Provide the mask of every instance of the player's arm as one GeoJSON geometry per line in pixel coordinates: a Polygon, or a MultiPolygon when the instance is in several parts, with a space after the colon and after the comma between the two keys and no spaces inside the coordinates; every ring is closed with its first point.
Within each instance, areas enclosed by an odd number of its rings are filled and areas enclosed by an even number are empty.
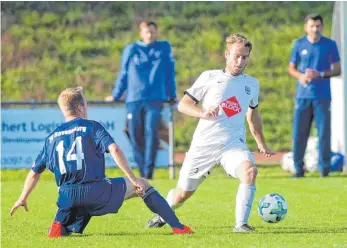
{"type": "Polygon", "coordinates": [[[302,72],[301,74],[297,69],[297,68],[296,64],[295,64],[291,62],[290,61],[288,68],[288,74],[296,79],[300,79],[300,77],[302,76],[302,72]]]}
{"type": "Polygon", "coordinates": [[[11,217],[14,214],[18,207],[23,206],[27,212],[28,210],[27,203],[27,199],[30,194],[37,184],[40,178],[41,173],[37,173],[32,170],[31,169],[27,176],[24,186],[23,190],[19,198],[12,208],[10,212],[11,217]]]}
{"type": "Polygon", "coordinates": [[[108,149],[111,155],[118,166],[125,174],[129,179],[134,186],[135,187],[135,191],[139,196],[143,196],[145,192],[145,186],[144,182],[136,178],[136,177],[128,163],[127,159],[124,154],[122,150],[120,149],[116,143],[111,143],[113,144],[109,145],[108,149]]]}
{"type": "Polygon", "coordinates": [[[316,70],[312,69],[307,69],[306,71],[307,75],[313,78],[328,78],[336,76],[339,76],[341,73],[341,67],[340,62],[336,62],[332,64],[332,70],[324,71],[320,72],[316,70]]]}
{"type": "Polygon", "coordinates": [[[256,142],[261,153],[268,157],[269,156],[277,154],[265,145],[265,140],[262,129],[262,122],[260,114],[258,107],[254,108],[248,108],[247,117],[247,121],[251,132],[256,142]]]}
{"type": "Polygon", "coordinates": [[[170,43],[168,41],[167,43],[167,51],[168,55],[167,66],[168,70],[167,71],[167,81],[168,97],[170,101],[172,101],[176,102],[177,97],[176,94],[176,90],[175,71],[175,61],[170,43]]]}
{"type": "Polygon", "coordinates": [[[297,66],[298,62],[299,64],[300,59],[299,52],[298,54],[299,48],[298,41],[296,41],[293,46],[291,52],[289,60],[288,70],[288,74],[296,79],[301,81],[302,83],[306,83],[308,82],[303,82],[307,80],[302,80],[299,78],[305,79],[303,78],[304,74],[298,71],[297,66]]]}
{"type": "Polygon", "coordinates": [[[307,75],[298,71],[297,66],[298,65],[300,61],[299,50],[299,46],[300,46],[298,41],[296,41],[293,46],[291,52],[291,54],[289,60],[288,70],[288,74],[301,82],[301,84],[306,85],[311,81],[312,81],[312,78],[311,78],[307,75]]]}
{"type": "Polygon", "coordinates": [[[125,174],[130,180],[133,183],[135,183],[137,178],[136,177],[129,165],[127,159],[124,154],[123,152],[116,143],[112,143],[108,148],[109,151],[112,157],[116,163],[119,167],[125,174]]]}
{"type": "Polygon", "coordinates": [[[119,100],[127,89],[128,68],[128,62],[130,58],[133,45],[128,45],[123,51],[119,73],[118,73],[111,96],[108,96],[103,100],[111,102],[109,101],[119,100]]]}
{"type": "Polygon", "coordinates": [[[288,74],[301,82],[301,83],[305,85],[312,81],[312,77],[311,77],[308,75],[302,73],[297,70],[297,65],[291,62],[290,61],[288,68],[288,74]]]}
{"type": "Polygon", "coordinates": [[[205,110],[204,110],[196,105],[197,101],[191,96],[190,96],[186,93],[183,97],[179,102],[178,107],[178,111],[189,116],[208,119],[216,117],[218,115],[219,107],[220,106],[210,108],[205,110]]]}
{"type": "Polygon", "coordinates": [[[324,78],[328,78],[336,76],[339,76],[341,73],[341,66],[340,62],[337,62],[332,64],[332,70],[328,71],[324,71],[324,78]]]}

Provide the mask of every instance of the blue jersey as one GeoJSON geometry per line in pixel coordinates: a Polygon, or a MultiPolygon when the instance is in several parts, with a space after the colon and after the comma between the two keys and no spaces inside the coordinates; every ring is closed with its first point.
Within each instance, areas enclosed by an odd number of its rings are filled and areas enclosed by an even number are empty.
{"type": "Polygon", "coordinates": [[[127,91],[125,102],[148,101],[165,101],[176,98],[175,73],[175,63],[170,43],[166,41],[155,41],[148,45],[138,40],[137,42],[129,44],[124,50],[122,56],[121,65],[114,87],[112,94],[115,99],[120,99],[124,92],[127,91]]]}
{"type": "MultiPolygon", "coordinates": [[[[289,62],[294,63],[297,67],[299,72],[305,73],[306,69],[314,69],[320,72],[325,71],[329,71],[332,64],[340,61],[340,60],[336,43],[332,40],[323,36],[321,38],[317,43],[311,43],[307,38],[307,36],[305,36],[295,41],[291,54],[289,62]]],[[[306,87],[297,81],[296,98],[307,99],[324,99],[329,100],[331,99],[330,82],[330,78],[318,78],[311,81],[306,87]]]]}
{"type": "Polygon", "coordinates": [[[77,118],[61,125],[56,129],[46,138],[44,146],[34,163],[32,170],[37,173],[41,173],[47,168],[55,174],[56,182],[58,186],[74,184],[81,184],[100,181],[105,178],[105,164],[104,153],[108,151],[108,146],[115,142],[110,135],[101,124],[95,121],[77,118]]]}

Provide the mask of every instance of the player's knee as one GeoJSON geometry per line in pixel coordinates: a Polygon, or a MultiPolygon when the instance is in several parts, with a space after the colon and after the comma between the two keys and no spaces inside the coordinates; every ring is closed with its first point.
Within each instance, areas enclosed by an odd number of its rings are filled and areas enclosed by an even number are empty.
{"type": "Polygon", "coordinates": [[[247,166],[246,173],[247,181],[252,182],[254,182],[256,178],[258,171],[256,167],[252,165],[248,167],[247,166]]]}
{"type": "Polygon", "coordinates": [[[147,189],[151,187],[151,186],[147,180],[143,178],[140,178],[140,179],[143,183],[145,185],[145,189],[147,192],[147,189]]]}
{"type": "Polygon", "coordinates": [[[194,191],[190,191],[180,190],[179,195],[181,201],[184,201],[190,198],[194,193],[194,191]]]}
{"type": "Polygon", "coordinates": [[[244,163],[238,172],[239,177],[241,181],[241,182],[249,184],[254,184],[257,174],[257,168],[251,163],[244,163]]]}

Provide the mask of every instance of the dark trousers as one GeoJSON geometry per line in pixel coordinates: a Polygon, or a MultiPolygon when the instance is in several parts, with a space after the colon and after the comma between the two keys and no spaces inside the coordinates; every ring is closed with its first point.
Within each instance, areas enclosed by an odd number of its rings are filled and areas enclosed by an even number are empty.
{"type": "Polygon", "coordinates": [[[321,173],[326,176],[329,172],[331,151],[331,143],[330,139],[331,135],[331,126],[330,122],[331,118],[330,109],[331,100],[296,99],[295,102],[294,118],[293,123],[293,143],[294,163],[297,175],[303,175],[304,171],[303,167],[304,163],[304,156],[310,131],[312,120],[314,120],[318,132],[319,144],[319,169],[321,173]]]}
{"type": "Polygon", "coordinates": [[[139,168],[141,177],[152,179],[153,175],[158,144],[159,144],[159,130],[161,119],[161,113],[163,106],[163,102],[159,101],[142,101],[140,102],[132,102],[126,104],[128,114],[129,134],[133,152],[135,161],[139,168]]]}
{"type": "Polygon", "coordinates": [[[54,221],[62,223],[63,229],[63,235],[73,232],[78,233],[83,233],[83,231],[88,224],[92,216],[100,216],[112,213],[117,213],[119,209],[123,204],[126,191],[126,184],[124,178],[105,178],[103,181],[93,183],[70,185],[62,185],[59,189],[59,195],[57,201],[58,209],[54,221]]]}

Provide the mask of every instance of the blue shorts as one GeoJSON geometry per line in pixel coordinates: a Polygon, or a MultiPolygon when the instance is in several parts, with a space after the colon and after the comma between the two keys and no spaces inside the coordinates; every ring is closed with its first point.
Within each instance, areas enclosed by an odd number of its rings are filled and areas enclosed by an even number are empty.
{"type": "Polygon", "coordinates": [[[110,213],[117,213],[123,202],[126,191],[126,184],[124,178],[114,178],[108,179],[108,178],[99,182],[87,183],[89,184],[61,186],[59,189],[59,194],[57,202],[58,210],[55,219],[55,221],[62,223],[64,225],[73,224],[77,212],[79,216],[101,216],[110,213]]]}

